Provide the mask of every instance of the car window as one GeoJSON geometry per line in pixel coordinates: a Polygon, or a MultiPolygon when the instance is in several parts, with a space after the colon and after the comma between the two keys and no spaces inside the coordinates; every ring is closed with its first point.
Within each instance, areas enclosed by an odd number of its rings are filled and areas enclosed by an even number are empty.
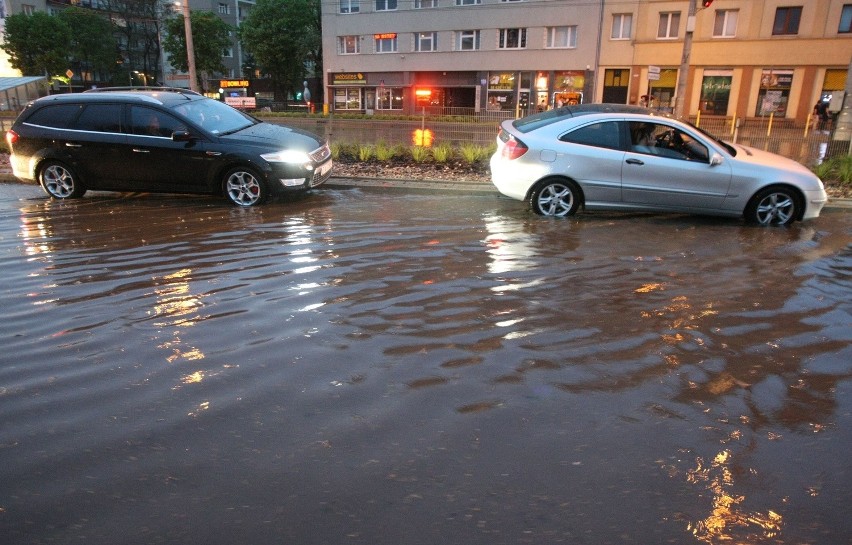
{"type": "Polygon", "coordinates": [[[74,124],[72,128],[78,130],[100,132],[121,133],[121,122],[122,104],[88,104],[84,109],[74,124]]]}
{"type": "Polygon", "coordinates": [[[63,104],[61,105],[53,105],[44,107],[34,112],[25,122],[29,124],[57,128],[68,128],[83,107],[78,104],[63,104]]]}
{"type": "Polygon", "coordinates": [[[674,159],[707,162],[709,157],[708,148],[693,137],[687,133],[667,125],[644,122],[629,122],[631,140],[629,150],[633,152],[660,156],[674,159]]]}
{"type": "Polygon", "coordinates": [[[621,147],[619,126],[618,122],[612,121],[607,121],[584,126],[560,136],[560,141],[599,147],[618,149],[621,147]]]}
{"type": "Polygon", "coordinates": [[[174,111],[184,116],[213,134],[229,134],[256,124],[257,120],[219,101],[210,99],[188,101],[175,107],[174,111]]]}
{"type": "Polygon", "coordinates": [[[187,130],[186,125],[179,119],[165,112],[150,108],[135,106],[131,106],[130,113],[130,133],[137,135],[154,136],[158,137],[171,138],[172,133],[178,130],[187,130]]]}

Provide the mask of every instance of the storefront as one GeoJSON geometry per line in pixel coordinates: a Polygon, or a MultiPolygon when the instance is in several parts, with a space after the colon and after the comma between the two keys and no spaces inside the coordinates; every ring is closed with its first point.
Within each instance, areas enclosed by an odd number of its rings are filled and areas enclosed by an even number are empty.
{"type": "Polygon", "coordinates": [[[699,109],[702,114],[718,115],[723,116],[727,115],[733,78],[733,70],[705,70],[703,76],[701,87],[701,95],[699,109]]]}
{"type": "Polygon", "coordinates": [[[761,77],[756,110],[756,116],[760,117],[772,115],[782,117],[786,115],[788,108],[788,103],[793,80],[793,70],[764,69],[761,77]]]}

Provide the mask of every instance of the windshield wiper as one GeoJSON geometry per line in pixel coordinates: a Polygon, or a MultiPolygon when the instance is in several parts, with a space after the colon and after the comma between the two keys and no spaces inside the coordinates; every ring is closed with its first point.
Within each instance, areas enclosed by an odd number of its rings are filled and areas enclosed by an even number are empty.
{"type": "Polygon", "coordinates": [[[237,132],[241,131],[252,126],[253,126],[253,124],[250,124],[243,126],[227,131],[219,133],[219,136],[223,136],[233,134],[237,132]]]}

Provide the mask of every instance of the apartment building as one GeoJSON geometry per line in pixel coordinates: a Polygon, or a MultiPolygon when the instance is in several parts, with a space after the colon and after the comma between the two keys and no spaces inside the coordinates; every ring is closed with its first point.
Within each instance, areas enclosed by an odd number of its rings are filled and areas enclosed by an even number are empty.
{"type": "Polygon", "coordinates": [[[715,0],[711,2],[678,0],[336,0],[323,3],[323,37],[326,101],[332,111],[384,111],[414,113],[424,108],[446,111],[456,108],[478,112],[496,109],[517,115],[568,102],[650,103],[659,108],[673,110],[681,99],[684,113],[744,118],[772,116],[804,122],[818,99],[830,96],[841,99],[852,54],[852,0],[715,0]],[[686,52],[690,62],[681,84],[681,62],[686,52]]]}

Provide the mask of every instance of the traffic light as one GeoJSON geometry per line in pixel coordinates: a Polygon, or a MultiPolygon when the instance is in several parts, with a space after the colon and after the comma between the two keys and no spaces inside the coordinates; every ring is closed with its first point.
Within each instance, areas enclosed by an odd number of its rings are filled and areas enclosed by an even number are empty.
{"type": "Polygon", "coordinates": [[[713,2],[713,0],[702,0],[702,4],[703,8],[708,8],[713,2]]]}

